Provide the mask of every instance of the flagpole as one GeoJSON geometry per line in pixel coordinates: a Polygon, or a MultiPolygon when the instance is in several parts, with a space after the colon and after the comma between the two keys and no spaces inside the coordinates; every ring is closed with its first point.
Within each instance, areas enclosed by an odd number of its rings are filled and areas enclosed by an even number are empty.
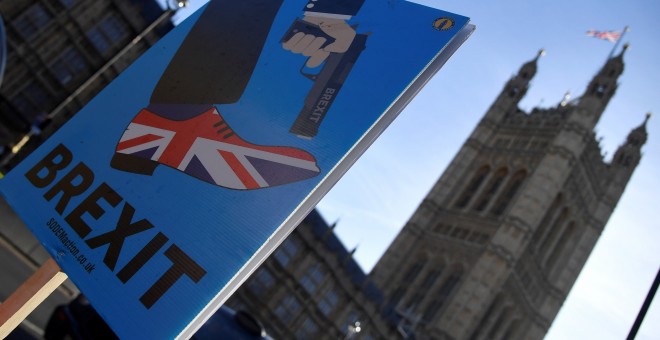
{"type": "Polygon", "coordinates": [[[607,59],[607,60],[611,59],[618,47],[625,34],[629,29],[629,27],[630,26],[626,25],[623,30],[621,34],[617,40],[607,59]]]}

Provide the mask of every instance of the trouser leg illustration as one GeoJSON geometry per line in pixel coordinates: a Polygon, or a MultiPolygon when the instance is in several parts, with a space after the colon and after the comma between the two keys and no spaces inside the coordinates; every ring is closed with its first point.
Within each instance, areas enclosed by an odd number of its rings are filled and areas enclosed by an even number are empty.
{"type": "Polygon", "coordinates": [[[139,112],[129,125],[118,143],[111,165],[115,169],[150,175],[158,165],[165,165],[179,170],[198,179],[220,186],[233,189],[256,189],[299,181],[315,176],[319,173],[314,156],[302,150],[288,147],[255,145],[244,140],[231,128],[214,105],[235,103],[240,99],[251,77],[272,24],[283,0],[222,1],[213,0],[209,4],[179,48],[157,84],[152,94],[149,106],[139,112]]]}

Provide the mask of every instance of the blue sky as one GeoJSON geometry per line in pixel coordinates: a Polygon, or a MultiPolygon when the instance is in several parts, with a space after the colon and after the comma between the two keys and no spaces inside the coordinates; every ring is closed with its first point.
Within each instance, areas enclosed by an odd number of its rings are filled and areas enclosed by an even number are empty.
{"type": "MultiPolygon", "coordinates": [[[[446,167],[507,80],[525,62],[533,58],[540,48],[545,48],[548,54],[539,61],[539,70],[526,97],[521,104],[522,109],[556,106],[567,90],[575,97],[581,94],[591,78],[604,63],[614,44],[585,36],[586,30],[621,30],[628,24],[631,29],[622,40],[632,43],[624,58],[626,65],[618,89],[596,129],[607,161],[625,139],[629,131],[643,122],[646,111],[656,113],[647,126],[650,138],[643,149],[643,158],[591,256],[549,332],[547,339],[620,339],[626,337],[660,265],[660,207],[656,200],[660,187],[657,175],[660,171],[660,99],[659,26],[660,2],[653,0],[616,1],[600,0],[538,2],[533,0],[461,1],[417,0],[418,3],[471,17],[477,31],[323,200],[318,209],[329,223],[338,221],[337,233],[348,248],[358,247],[355,256],[366,271],[370,270],[446,167]]],[[[660,300],[657,296],[637,339],[660,339],[660,300]]],[[[191,7],[176,14],[179,20],[207,1],[191,0],[191,7]]]]}

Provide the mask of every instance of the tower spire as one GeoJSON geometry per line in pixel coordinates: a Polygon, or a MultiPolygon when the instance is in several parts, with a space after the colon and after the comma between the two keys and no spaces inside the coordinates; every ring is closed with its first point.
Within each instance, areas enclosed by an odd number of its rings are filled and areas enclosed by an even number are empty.
{"type": "Polygon", "coordinates": [[[521,80],[527,85],[531,79],[535,76],[538,66],[538,60],[546,54],[545,49],[541,48],[538,52],[535,58],[529,61],[522,65],[517,75],[513,79],[517,78],[521,80]]]}
{"type": "Polygon", "coordinates": [[[591,116],[591,121],[592,127],[596,125],[609,102],[615,93],[618,86],[618,79],[624,70],[623,57],[630,44],[625,44],[623,49],[617,56],[610,58],[592,79],[588,85],[585,92],[579,100],[579,106],[589,112],[591,116]]]}
{"type": "Polygon", "coordinates": [[[625,142],[617,149],[610,163],[611,176],[606,195],[613,198],[615,201],[620,198],[633,173],[640,162],[642,155],[641,148],[646,142],[648,136],[646,126],[652,114],[647,112],[644,122],[637,127],[631,130],[627,137],[625,142]]]}
{"type": "MultiPolygon", "coordinates": [[[[622,31],[619,37],[618,37],[614,46],[608,57],[608,60],[612,58],[612,56],[615,52],[618,47],[620,42],[622,41],[625,34],[625,33],[629,31],[629,26],[626,25],[622,31]]],[[[628,45],[627,42],[625,45],[624,43],[624,52],[626,48],[627,50],[628,45]]]]}
{"type": "Polygon", "coordinates": [[[627,139],[627,143],[639,148],[646,143],[648,136],[646,126],[652,115],[652,112],[647,112],[645,116],[645,120],[641,125],[634,129],[630,132],[627,139]]]}
{"type": "Polygon", "coordinates": [[[637,165],[641,157],[641,147],[646,143],[648,136],[646,126],[652,114],[648,112],[643,123],[631,131],[628,135],[625,143],[618,148],[615,154],[612,162],[614,166],[628,169],[630,173],[637,165]]]}
{"type": "Polygon", "coordinates": [[[502,91],[496,100],[493,106],[498,112],[503,113],[507,111],[513,106],[517,105],[527,92],[530,82],[537,72],[539,58],[545,55],[545,49],[540,49],[535,57],[522,65],[516,75],[513,76],[505,85],[502,91]]]}

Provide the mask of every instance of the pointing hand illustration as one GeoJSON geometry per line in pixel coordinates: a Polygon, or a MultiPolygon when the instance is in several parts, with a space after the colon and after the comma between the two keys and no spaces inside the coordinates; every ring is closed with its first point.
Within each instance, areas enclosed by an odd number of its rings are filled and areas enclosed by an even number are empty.
{"type": "Polygon", "coordinates": [[[309,32],[304,32],[300,31],[296,33],[287,41],[283,43],[283,48],[294,53],[303,55],[309,58],[306,63],[306,67],[313,68],[322,64],[331,53],[343,53],[347,51],[356,36],[356,31],[345,20],[330,18],[311,16],[306,16],[302,19],[306,22],[316,26],[324,33],[335,40],[331,43],[326,45],[328,38],[315,35],[309,32]]]}

